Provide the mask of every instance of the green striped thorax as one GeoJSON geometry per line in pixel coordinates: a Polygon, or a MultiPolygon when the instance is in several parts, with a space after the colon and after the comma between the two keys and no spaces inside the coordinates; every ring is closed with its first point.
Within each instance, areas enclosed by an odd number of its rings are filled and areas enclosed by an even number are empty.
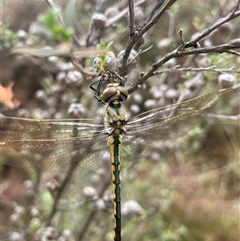
{"type": "Polygon", "coordinates": [[[126,132],[126,130],[124,126],[127,122],[125,115],[125,110],[121,103],[122,102],[126,100],[128,96],[128,91],[122,86],[121,86],[117,83],[110,83],[104,91],[101,96],[102,100],[108,104],[105,110],[105,124],[106,126],[111,128],[110,133],[111,134],[119,135],[126,132]]]}

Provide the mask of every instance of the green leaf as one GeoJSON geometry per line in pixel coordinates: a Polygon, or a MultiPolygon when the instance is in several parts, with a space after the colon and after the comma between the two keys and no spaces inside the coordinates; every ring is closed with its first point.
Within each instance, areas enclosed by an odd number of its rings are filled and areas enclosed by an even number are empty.
{"type": "Polygon", "coordinates": [[[54,29],[53,28],[60,23],[59,22],[57,11],[56,9],[50,9],[40,18],[40,22],[44,25],[50,29],[54,29]]]}

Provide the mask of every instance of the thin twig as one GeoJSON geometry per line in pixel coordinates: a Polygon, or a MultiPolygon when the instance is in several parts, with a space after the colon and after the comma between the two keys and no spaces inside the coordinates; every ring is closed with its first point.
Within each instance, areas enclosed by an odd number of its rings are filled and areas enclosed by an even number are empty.
{"type": "Polygon", "coordinates": [[[58,210],[58,205],[61,197],[68,184],[69,184],[72,178],[72,174],[68,173],[70,174],[66,175],[64,180],[59,189],[58,194],[57,192],[57,197],[55,198],[53,206],[51,210],[51,212],[48,217],[46,223],[46,227],[50,226],[53,218],[55,214],[58,210]]]}
{"type": "Polygon", "coordinates": [[[170,8],[177,0],[169,0],[163,7],[159,13],[146,25],[143,27],[139,33],[139,39],[144,34],[157,23],[158,23],[158,22],[164,14],[168,13],[167,12],[170,8]]]}
{"type": "MultiPolygon", "coordinates": [[[[154,75],[155,71],[161,66],[168,61],[173,58],[182,57],[189,55],[194,55],[204,53],[221,53],[225,52],[239,56],[240,54],[232,49],[236,49],[240,48],[240,39],[236,39],[232,40],[228,43],[227,43],[220,45],[208,47],[199,48],[195,48],[190,50],[187,50],[186,48],[191,47],[195,47],[199,41],[205,37],[225,23],[226,23],[240,16],[240,11],[237,11],[239,4],[239,0],[236,6],[231,13],[229,13],[226,17],[222,18],[219,20],[214,24],[209,27],[192,40],[186,43],[185,42],[185,49],[183,49],[182,48],[182,44],[173,51],[169,53],[168,53],[162,58],[155,63],[149,68],[145,74],[140,76],[136,82],[131,85],[128,89],[129,93],[133,92],[149,78],[154,75]]],[[[162,14],[160,14],[154,18],[152,22],[155,21],[155,18],[162,14]]],[[[167,4],[171,2],[169,1],[167,4]]]]}
{"type": "Polygon", "coordinates": [[[226,52],[229,50],[240,48],[240,39],[237,39],[233,40],[228,43],[220,45],[210,47],[195,49],[179,51],[180,47],[175,50],[167,54],[162,58],[152,65],[145,74],[138,78],[138,81],[134,83],[128,88],[128,92],[131,93],[135,91],[138,87],[138,85],[140,85],[144,83],[147,79],[154,75],[155,71],[161,66],[169,60],[173,58],[182,57],[189,55],[194,55],[204,53],[221,53],[226,52]]]}
{"type": "MultiPolygon", "coordinates": [[[[105,25],[105,29],[109,28],[109,27],[113,26],[113,24],[119,21],[122,17],[126,16],[126,15],[129,10],[129,8],[127,7],[125,8],[115,16],[109,19],[108,20],[105,25]]],[[[148,0],[140,0],[133,5],[138,6],[142,4],[148,0]]]]}
{"type": "Polygon", "coordinates": [[[206,29],[192,40],[187,43],[186,43],[185,47],[190,47],[195,46],[198,41],[199,43],[199,41],[207,36],[215,30],[217,29],[224,24],[240,16],[240,11],[236,11],[236,7],[233,12],[229,13],[226,17],[219,19],[216,23],[212,25],[208,28],[206,29]]]}
{"type": "MultiPolygon", "coordinates": [[[[82,239],[84,235],[87,231],[90,226],[90,223],[95,219],[93,219],[97,213],[98,211],[96,205],[94,205],[89,213],[89,215],[85,218],[85,222],[83,223],[82,227],[77,235],[77,240],[82,240],[82,239]]],[[[105,192],[108,188],[110,185],[112,181],[111,180],[111,176],[110,176],[108,177],[107,177],[103,183],[103,184],[99,192],[98,193],[98,197],[101,198],[102,198],[105,192]]]]}
{"type": "Polygon", "coordinates": [[[149,20],[150,22],[153,17],[156,11],[161,7],[164,2],[164,0],[156,0],[156,1],[155,5],[153,9],[149,15],[147,22],[148,24],[149,20]]]}
{"type": "Polygon", "coordinates": [[[134,46],[137,42],[143,35],[144,34],[158,22],[159,20],[169,9],[177,0],[169,0],[163,7],[158,15],[154,17],[152,21],[151,21],[146,25],[142,27],[139,31],[136,31],[136,34],[132,35],[130,39],[126,48],[125,53],[123,57],[121,72],[120,74],[123,76],[126,74],[127,68],[127,60],[130,54],[130,53],[134,46]]]}
{"type": "Polygon", "coordinates": [[[240,73],[240,70],[238,69],[231,68],[225,69],[219,69],[215,67],[217,66],[203,67],[195,68],[190,66],[190,67],[183,68],[179,68],[179,66],[177,66],[175,67],[170,69],[166,69],[154,72],[153,75],[157,75],[165,73],[183,72],[201,72],[206,71],[211,72],[224,73],[240,73]]]}
{"type": "Polygon", "coordinates": [[[232,50],[229,50],[225,52],[232,54],[233,55],[239,56],[240,58],[240,53],[236,51],[232,50]]]}
{"type": "Polygon", "coordinates": [[[135,23],[134,16],[134,5],[132,0],[128,0],[129,10],[129,28],[130,36],[133,34],[134,30],[135,23]]]}
{"type": "Polygon", "coordinates": [[[78,62],[76,58],[71,58],[70,60],[71,62],[82,75],[87,79],[89,79],[89,77],[94,78],[98,76],[100,74],[98,73],[93,71],[89,71],[85,68],[78,62]]]}

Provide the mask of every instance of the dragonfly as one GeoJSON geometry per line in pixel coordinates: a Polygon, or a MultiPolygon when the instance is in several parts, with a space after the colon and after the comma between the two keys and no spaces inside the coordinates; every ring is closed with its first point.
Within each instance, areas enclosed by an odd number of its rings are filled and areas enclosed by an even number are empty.
{"type": "Polygon", "coordinates": [[[114,207],[114,241],[121,241],[121,186],[120,175],[121,151],[124,150],[134,157],[141,156],[148,153],[151,153],[153,149],[160,150],[162,147],[167,146],[176,139],[186,134],[203,119],[210,118],[220,111],[234,99],[240,96],[240,86],[219,90],[176,104],[151,110],[140,114],[131,118],[127,119],[124,104],[128,96],[128,92],[126,88],[120,85],[118,81],[108,84],[106,88],[101,92],[97,89],[96,94],[98,100],[105,104],[105,109],[104,120],[88,119],[63,119],[59,120],[53,119],[31,119],[1,116],[0,121],[0,159],[1,163],[7,165],[34,169],[51,172],[61,173],[81,171],[85,168],[93,166],[106,152],[110,152],[111,166],[111,171],[114,207]]]}

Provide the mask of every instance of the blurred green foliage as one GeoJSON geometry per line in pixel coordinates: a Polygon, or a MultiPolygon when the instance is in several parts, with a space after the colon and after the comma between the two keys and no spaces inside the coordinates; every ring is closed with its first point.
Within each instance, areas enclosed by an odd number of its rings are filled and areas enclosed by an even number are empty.
{"type": "Polygon", "coordinates": [[[51,34],[53,40],[61,42],[68,41],[73,35],[73,29],[69,27],[65,27],[64,25],[60,23],[59,16],[59,11],[61,10],[52,8],[50,9],[48,9],[39,19],[42,24],[48,29],[51,34]]]}

